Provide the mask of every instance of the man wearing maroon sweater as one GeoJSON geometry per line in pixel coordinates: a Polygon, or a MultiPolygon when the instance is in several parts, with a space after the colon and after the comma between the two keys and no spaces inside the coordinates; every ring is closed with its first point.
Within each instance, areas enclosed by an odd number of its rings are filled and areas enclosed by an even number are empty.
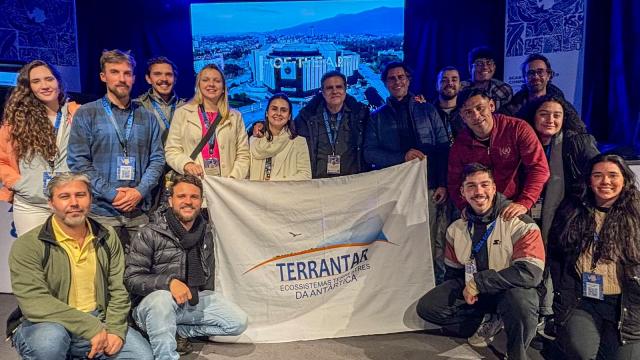
{"type": "Polygon", "coordinates": [[[461,175],[464,165],[471,163],[480,163],[491,168],[494,175],[497,190],[513,202],[502,211],[501,216],[507,220],[525,213],[533,206],[539,197],[550,174],[544,151],[532,128],[523,120],[495,113],[495,103],[482,89],[472,89],[462,104],[461,115],[467,127],[458,136],[451,149],[448,164],[448,192],[458,209],[463,209],[466,203],[459,190],[462,183],[461,175]]]}

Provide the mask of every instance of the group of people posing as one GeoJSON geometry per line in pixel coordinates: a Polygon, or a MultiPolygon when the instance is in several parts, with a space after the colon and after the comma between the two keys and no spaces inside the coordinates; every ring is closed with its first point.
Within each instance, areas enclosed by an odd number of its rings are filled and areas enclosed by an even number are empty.
{"type": "Polygon", "coordinates": [[[28,359],[76,357],[176,359],[191,348],[189,337],[242,334],[248,323],[245,312],[213,290],[213,242],[201,180],[205,175],[262,181],[291,181],[351,175],[427,157],[429,228],[437,286],[420,299],[417,309],[420,317],[468,340],[473,346],[487,346],[500,329],[506,329],[508,358],[523,359],[537,329],[544,336],[556,335],[567,358],[632,359],[640,350],[640,209],[640,200],[633,174],[620,156],[601,155],[574,108],[551,82],[554,73],[547,58],[532,53],[521,66],[525,84],[515,95],[509,85],[494,78],[496,57],[484,46],[469,52],[469,81],[461,81],[459,69],[447,66],[438,73],[438,97],[431,102],[409,91],[412,71],[402,62],[387,63],[380,76],[390,94],[385,104],[370,113],[369,107],[347,94],[347,77],[333,69],[321,78],[321,88],[294,117],[292,103],[285,93],[276,93],[268,100],[264,119],[246,130],[241,112],[229,107],[224,71],[211,63],[197,73],[194,96],[185,102],[173,90],[179,74],[174,64],[164,56],[149,60],[145,78],[151,89],[136,99],[130,98],[136,62],[130,54],[116,49],[102,52],[100,77],[107,89],[105,97],[80,106],[66,97],[60,75],[54,67],[38,59],[24,66],[6,106],[0,129],[0,200],[12,202],[15,226],[19,236],[9,256],[12,286],[20,307],[9,319],[7,331],[21,357],[28,359]],[[543,323],[555,324],[553,333],[542,328],[543,323]]]}

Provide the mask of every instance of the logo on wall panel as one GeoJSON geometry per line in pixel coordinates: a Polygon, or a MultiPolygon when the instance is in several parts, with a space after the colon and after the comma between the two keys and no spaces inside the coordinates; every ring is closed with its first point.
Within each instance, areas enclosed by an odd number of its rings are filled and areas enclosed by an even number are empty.
{"type": "Polygon", "coordinates": [[[521,1],[509,0],[507,4],[507,14],[505,56],[509,57],[526,55],[533,53],[555,53],[582,49],[584,22],[584,0],[559,0],[521,1]]]}

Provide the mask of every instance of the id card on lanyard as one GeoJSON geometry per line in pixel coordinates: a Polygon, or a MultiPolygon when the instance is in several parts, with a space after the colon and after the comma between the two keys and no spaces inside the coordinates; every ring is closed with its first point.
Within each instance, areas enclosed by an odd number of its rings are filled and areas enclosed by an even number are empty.
{"type": "Polygon", "coordinates": [[[602,246],[599,234],[594,231],[594,248],[590,272],[582,272],[582,283],[583,297],[585,297],[593,299],[604,300],[604,280],[602,275],[595,273],[598,261],[601,256],[601,248],[602,246]]]}
{"type": "MultiPolygon", "coordinates": [[[[209,158],[204,160],[204,171],[206,175],[213,176],[221,176],[220,162],[219,159],[214,157],[215,141],[215,130],[208,141],[208,150],[209,158]]],[[[200,105],[199,107],[201,116],[206,128],[207,132],[211,126],[217,126],[218,118],[220,118],[219,112],[215,119],[211,120],[209,116],[205,111],[204,106],[200,105]]]]}
{"type": "Polygon", "coordinates": [[[336,145],[338,134],[341,124],[343,114],[342,111],[337,113],[335,131],[332,131],[329,120],[329,116],[325,108],[323,112],[324,124],[326,129],[329,142],[332,149],[332,155],[328,155],[327,168],[327,174],[332,175],[339,175],[341,171],[340,164],[340,155],[336,155],[336,145]]]}
{"type": "MultiPolygon", "coordinates": [[[[465,263],[465,283],[469,283],[474,277],[475,273],[477,273],[477,264],[475,258],[487,241],[489,237],[495,228],[496,220],[493,220],[486,229],[481,239],[472,249],[469,259],[465,263]]],[[[471,230],[472,228],[472,224],[469,220],[467,223],[467,229],[471,240],[472,236],[471,230]]]]}
{"type": "Polygon", "coordinates": [[[136,161],[135,157],[129,156],[128,149],[128,143],[130,139],[133,127],[134,115],[134,111],[133,104],[131,105],[131,109],[125,123],[124,134],[116,121],[109,101],[106,96],[102,98],[102,104],[109,120],[114,128],[117,137],[123,151],[123,156],[117,156],[117,180],[126,181],[130,181],[135,179],[135,165],[136,161]]]}

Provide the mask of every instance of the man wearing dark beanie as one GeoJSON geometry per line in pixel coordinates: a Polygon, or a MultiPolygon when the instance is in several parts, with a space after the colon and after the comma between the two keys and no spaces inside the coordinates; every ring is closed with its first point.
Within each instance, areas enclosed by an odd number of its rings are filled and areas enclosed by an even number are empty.
{"type": "Polygon", "coordinates": [[[147,332],[155,359],[179,359],[179,353],[189,353],[191,347],[187,339],[191,337],[221,335],[240,335],[247,327],[247,315],[237,306],[213,290],[213,238],[210,226],[201,215],[202,193],[202,184],[199,178],[191,175],[176,175],[172,182],[167,209],[157,214],[155,221],[141,228],[126,257],[125,284],[133,299],[134,307],[132,312],[133,318],[140,329],[147,332]]]}

